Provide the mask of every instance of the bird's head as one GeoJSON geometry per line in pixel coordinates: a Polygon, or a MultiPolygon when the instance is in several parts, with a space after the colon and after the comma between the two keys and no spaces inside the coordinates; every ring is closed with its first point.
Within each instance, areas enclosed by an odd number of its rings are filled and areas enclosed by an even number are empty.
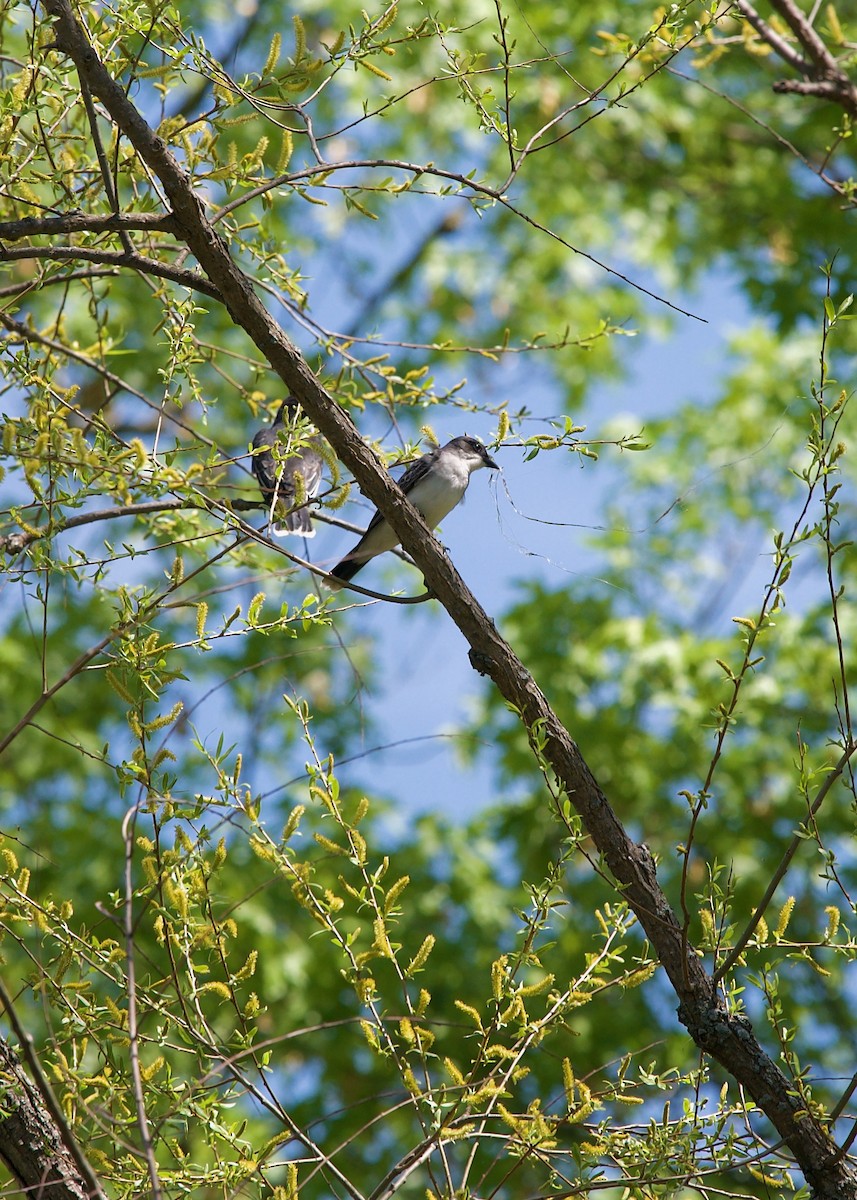
{"type": "Polygon", "coordinates": [[[290,394],[282,403],[276,415],[274,423],[283,423],[291,422],[300,410],[300,404],[297,398],[290,394]]]}
{"type": "Polygon", "coordinates": [[[470,472],[484,467],[499,470],[499,466],[489,455],[484,445],[478,439],[465,435],[454,439],[447,445],[446,449],[454,448],[467,464],[470,472]]]}

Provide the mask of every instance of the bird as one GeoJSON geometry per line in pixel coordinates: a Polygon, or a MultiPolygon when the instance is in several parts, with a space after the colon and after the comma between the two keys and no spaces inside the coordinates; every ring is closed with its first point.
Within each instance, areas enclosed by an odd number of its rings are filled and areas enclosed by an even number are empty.
{"type": "MultiPolygon", "coordinates": [[[[475,438],[466,435],[454,438],[445,445],[426,454],[410,465],[398,482],[400,488],[432,529],[463,499],[473,472],[484,467],[499,470],[498,464],[489,456],[484,445],[475,438]]],[[[329,589],[335,592],[356,575],[370,559],[399,545],[398,536],[380,513],[376,511],[361,539],[330,572],[326,582],[329,589]]]]}
{"type": "Polygon", "coordinates": [[[300,447],[289,453],[296,439],[296,429],[302,413],[299,401],[291,394],[281,405],[271,426],[259,430],[253,438],[251,466],[263,497],[268,502],[271,519],[271,531],[278,537],[295,535],[312,538],[315,534],[306,502],[317,494],[320,486],[324,460],[318,449],[318,436],[302,437],[300,447]],[[277,458],[272,451],[276,444],[278,452],[277,458]]]}

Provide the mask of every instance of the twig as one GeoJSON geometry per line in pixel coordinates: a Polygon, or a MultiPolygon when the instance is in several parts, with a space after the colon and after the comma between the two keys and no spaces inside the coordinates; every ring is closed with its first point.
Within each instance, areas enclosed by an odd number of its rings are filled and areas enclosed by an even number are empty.
{"type": "Polygon", "coordinates": [[[126,815],[122,827],[122,832],[125,849],[124,881],[125,885],[125,902],[123,916],[123,928],[125,939],[125,965],[127,982],[129,1055],[138,1126],[148,1169],[150,1184],[154,1200],[162,1200],[162,1192],[157,1162],[147,1114],[139,1055],[139,1027],[137,1007],[136,972],[133,909],[133,860],[135,840],[136,818],[139,805],[135,805],[126,815]]]}
{"type": "MultiPolygon", "coordinates": [[[[772,877],[766,890],[744,930],[723,962],[711,977],[716,985],[736,963],[753,935],[788,869],[797,851],[807,840],[800,835],[795,833],[772,877]]],[[[826,779],[808,812],[807,817],[812,819],[817,814],[833,785],[842,774],[845,768],[857,749],[857,741],[848,746],[826,779]]]]}
{"type": "Polygon", "coordinates": [[[514,173],[516,168],[513,141],[511,115],[510,70],[510,51],[507,43],[506,32],[507,19],[503,14],[500,0],[495,0],[495,7],[497,15],[499,28],[499,35],[497,39],[503,51],[504,112],[506,128],[506,141],[510,163],[510,169],[514,173]]]}
{"type": "MultiPolygon", "coordinates": [[[[136,625],[146,621],[167,597],[225,556],[239,545],[245,534],[222,549],[187,575],[169,585],[160,596],[155,598],[133,617],[119,623],[97,642],[78,657],[56,683],[42,693],[4,738],[0,742],[0,755],[19,735],[46,703],[92,662],[111,642],[129,633],[136,625]]],[[[257,536],[256,531],[251,532],[257,536]]]]}
{"type": "Polygon", "coordinates": [[[569,242],[560,235],[502,197],[501,202],[507,209],[526,223],[548,236],[577,255],[591,262],[611,276],[620,280],[629,286],[680,314],[702,323],[708,324],[707,319],[685,309],[639,283],[615,269],[610,267],[585,251],[569,242]]]}
{"type": "Polygon", "coordinates": [[[114,268],[102,270],[82,268],[68,273],[47,276],[43,273],[40,277],[17,282],[0,287],[0,299],[7,297],[21,298],[27,294],[38,291],[40,292],[51,286],[61,285],[66,287],[71,281],[116,278],[119,273],[119,268],[114,268]]]}
{"type": "Polygon", "coordinates": [[[105,649],[123,630],[120,626],[111,631],[78,657],[61,677],[49,688],[43,691],[37,699],[4,738],[0,742],[0,756],[16,738],[48,701],[105,649]]]}
{"type": "Polygon", "coordinates": [[[42,538],[56,536],[71,529],[102,521],[162,511],[168,511],[191,507],[201,507],[197,504],[181,499],[142,502],[80,514],[63,519],[60,523],[52,523],[29,530],[25,530],[0,537],[0,553],[18,554],[34,542],[42,538]]]}
{"type": "MultiPolygon", "coordinates": [[[[99,130],[97,115],[89,87],[85,79],[80,78],[81,95],[86,112],[104,186],[111,208],[116,215],[119,211],[118,196],[99,130]]],[[[133,246],[126,230],[119,229],[119,236],[126,253],[133,254],[133,246]]]]}
{"type": "Polygon", "coordinates": [[[98,249],[91,247],[61,246],[30,246],[15,248],[6,248],[0,245],[0,261],[11,261],[33,259],[47,259],[53,261],[87,261],[97,264],[124,267],[174,282],[218,300],[223,298],[214,284],[196,271],[173,267],[169,264],[134,253],[98,249]]]}
{"type": "MultiPolygon", "coordinates": [[[[236,515],[236,522],[246,535],[259,542],[275,549],[293,564],[303,568],[324,582],[336,578],[323,568],[314,564],[287,550],[280,544],[272,542],[236,515]]],[[[356,592],[371,599],[402,605],[420,604],[437,597],[429,590],[417,596],[396,596],[378,592],[356,584],[352,580],[346,581],[336,579],[337,586],[356,592]]]]}
{"type": "MultiPolygon", "coordinates": [[[[835,498],[838,489],[831,484],[831,469],[836,460],[832,454],[822,477],[823,514],[826,575],[832,624],[834,629],[842,700],[842,710],[840,716],[840,732],[845,746],[853,741],[853,733],[843,632],[840,616],[840,599],[844,590],[844,583],[840,589],[835,576],[834,556],[839,548],[834,545],[833,528],[837,521],[838,502],[835,498]]],[[[825,401],[825,389],[829,383],[827,345],[832,323],[825,312],[820,357],[820,371],[817,395],[819,443],[832,445],[844,412],[845,402],[834,416],[832,430],[827,435],[828,421],[832,414],[825,401]]],[[[832,303],[831,288],[832,271],[828,270],[826,282],[826,301],[832,303]]]]}
{"type": "Polygon", "coordinates": [[[352,160],[344,162],[326,162],[275,178],[243,193],[240,197],[219,209],[210,222],[214,225],[230,212],[251,200],[272,190],[321,175],[328,175],[335,171],[375,168],[397,169],[417,177],[425,175],[458,182],[464,190],[501,204],[511,213],[536,229],[554,239],[573,253],[586,259],[608,274],[679,313],[705,323],[705,319],[676,305],[657,293],[648,289],[587,252],[580,249],[512,204],[501,191],[479,183],[467,175],[438,168],[431,164],[419,164],[393,159],[375,159],[371,160],[352,160]]]}
{"type": "MultiPolygon", "coordinates": [[[[846,200],[852,206],[857,204],[857,199],[849,195],[846,187],[840,182],[826,173],[824,163],[817,168],[796,145],[768,123],[762,120],[745,105],[733,97],[712,87],[701,79],[670,66],[669,73],[702,89],[740,112],[744,118],[757,126],[788,152],[839,196],[846,200]]],[[[780,90],[781,80],[773,84],[774,91],[780,90]]],[[[796,88],[800,86],[796,80],[796,88]]]]}

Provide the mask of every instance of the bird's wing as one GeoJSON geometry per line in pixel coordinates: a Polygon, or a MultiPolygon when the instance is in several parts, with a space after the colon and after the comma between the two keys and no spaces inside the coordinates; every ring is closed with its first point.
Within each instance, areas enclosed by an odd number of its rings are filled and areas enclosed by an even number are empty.
{"type": "MultiPolygon", "coordinates": [[[[406,495],[426,476],[439,455],[440,450],[434,450],[422,456],[409,466],[397,482],[401,491],[406,495]]],[[[376,510],[366,530],[367,534],[384,521],[384,517],[376,510]]]]}
{"type": "Polygon", "coordinates": [[[303,477],[305,487],[308,497],[313,497],[318,493],[321,484],[324,465],[324,460],[321,454],[315,449],[314,445],[310,444],[300,453],[300,460],[296,465],[303,477]]]}
{"type": "Polygon", "coordinates": [[[273,428],[262,429],[254,435],[252,442],[253,454],[251,458],[251,468],[262,491],[271,491],[276,483],[274,472],[274,461],[270,449],[273,443],[275,434],[273,428]]]}
{"type": "Polygon", "coordinates": [[[440,454],[440,450],[434,450],[422,456],[408,467],[398,483],[401,490],[407,495],[428,473],[440,454]]]}
{"type": "Polygon", "coordinates": [[[275,489],[286,498],[295,490],[293,477],[296,471],[302,475],[307,496],[312,497],[318,492],[321,482],[324,460],[311,443],[277,463],[272,452],[279,433],[284,427],[284,422],[278,418],[270,427],[259,430],[253,437],[252,446],[255,452],[251,458],[251,467],[263,492],[271,493],[275,489]]]}

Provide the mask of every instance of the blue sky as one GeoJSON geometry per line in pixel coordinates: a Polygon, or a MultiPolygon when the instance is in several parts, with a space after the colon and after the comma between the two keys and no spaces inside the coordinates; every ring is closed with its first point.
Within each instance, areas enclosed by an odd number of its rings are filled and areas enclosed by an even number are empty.
{"type": "MultiPolygon", "coordinates": [[[[472,767],[463,767],[451,734],[461,726],[479,689],[491,685],[477,677],[468,663],[466,642],[436,603],[413,609],[371,602],[350,614],[349,628],[371,633],[381,654],[383,688],[363,698],[368,724],[364,739],[365,757],[340,766],[340,782],[397,798],[393,823],[404,829],[415,812],[434,810],[453,820],[465,820],[486,803],[498,800],[489,746],[472,767]]],[[[634,468],[639,455],[606,448],[598,461],[580,466],[576,456],[554,453],[524,463],[522,450],[511,448],[498,452],[504,480],[484,471],[473,476],[465,501],[443,524],[441,538],[460,573],[490,616],[498,618],[516,598],[516,582],[536,577],[552,587],[564,584],[571,573],[611,588],[595,553],[587,545],[587,532],[601,522],[604,499],[634,468]],[[535,518],[570,522],[566,528],[526,521],[512,509],[505,487],[519,512],[535,518]]],[[[641,337],[627,343],[628,375],[621,383],[600,386],[590,410],[579,417],[589,436],[596,437],[605,425],[633,434],[690,399],[702,405],[713,398],[728,360],[727,344],[730,334],[751,315],[740,293],[723,276],[712,274],[686,303],[710,323],[679,319],[672,335],[662,340],[641,337]]],[[[350,543],[350,534],[322,528],[311,546],[315,561],[333,561],[350,543]]],[[[556,415],[549,385],[526,397],[536,415],[556,415]]],[[[441,442],[464,431],[453,409],[434,425],[441,442]]],[[[365,570],[360,581],[382,590],[387,580],[383,558],[365,570]]],[[[399,567],[395,584],[413,594],[421,589],[420,577],[413,569],[399,567]]],[[[488,438],[492,430],[490,420],[466,420],[467,431],[488,438]]]]}

